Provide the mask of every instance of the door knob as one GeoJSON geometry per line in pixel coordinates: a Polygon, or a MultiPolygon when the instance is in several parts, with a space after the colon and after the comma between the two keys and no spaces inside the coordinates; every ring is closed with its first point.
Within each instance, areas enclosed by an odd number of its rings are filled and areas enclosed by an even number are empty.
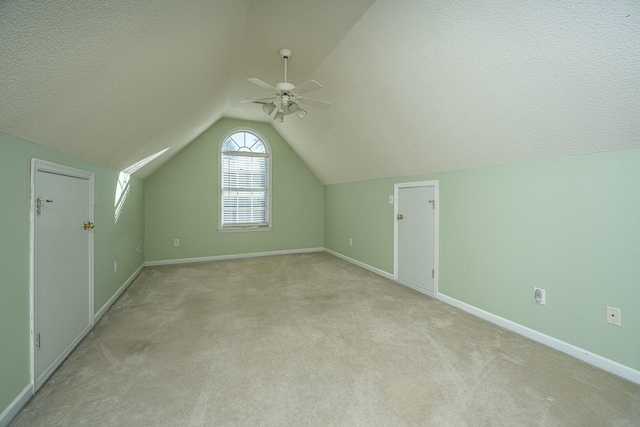
{"type": "Polygon", "coordinates": [[[398,214],[397,217],[398,220],[403,220],[404,216],[403,218],[403,214],[398,214]]]}
{"type": "Polygon", "coordinates": [[[94,223],[92,222],[84,222],[83,226],[84,230],[90,229],[94,229],[95,227],[94,223]]]}

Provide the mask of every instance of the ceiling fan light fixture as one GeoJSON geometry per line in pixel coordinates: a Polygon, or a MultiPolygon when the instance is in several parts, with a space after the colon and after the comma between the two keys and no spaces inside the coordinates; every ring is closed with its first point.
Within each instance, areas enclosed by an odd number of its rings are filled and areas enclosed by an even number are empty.
{"type": "Polygon", "coordinates": [[[264,104],[263,105],[263,110],[267,115],[271,115],[271,114],[274,110],[276,106],[275,103],[271,102],[270,103],[264,104]]]}
{"type": "Polygon", "coordinates": [[[288,111],[291,115],[291,113],[295,113],[299,108],[298,104],[295,102],[289,102],[288,107],[288,111]]]}
{"type": "Polygon", "coordinates": [[[314,80],[308,81],[298,86],[291,83],[287,82],[288,60],[292,53],[290,49],[282,49],[278,52],[284,61],[284,78],[282,82],[278,83],[274,86],[257,78],[249,78],[248,81],[264,89],[268,89],[273,93],[271,97],[248,99],[240,102],[247,103],[261,104],[264,112],[269,116],[275,112],[273,119],[278,122],[284,122],[284,116],[292,114],[296,115],[301,119],[305,117],[307,112],[300,108],[300,103],[314,107],[325,109],[329,107],[329,103],[301,96],[301,94],[314,90],[322,88],[321,84],[314,80]]]}
{"type": "Polygon", "coordinates": [[[306,116],[307,112],[304,110],[300,108],[294,113],[301,119],[302,119],[306,116]]]}

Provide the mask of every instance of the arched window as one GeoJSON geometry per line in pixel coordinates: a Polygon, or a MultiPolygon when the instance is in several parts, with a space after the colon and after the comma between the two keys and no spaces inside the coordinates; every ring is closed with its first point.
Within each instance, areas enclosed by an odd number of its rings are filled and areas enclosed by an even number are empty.
{"type": "Polygon", "coordinates": [[[220,230],[270,229],[271,225],[270,212],[270,152],[268,144],[265,138],[252,131],[246,130],[235,130],[225,136],[220,145],[220,230]]]}

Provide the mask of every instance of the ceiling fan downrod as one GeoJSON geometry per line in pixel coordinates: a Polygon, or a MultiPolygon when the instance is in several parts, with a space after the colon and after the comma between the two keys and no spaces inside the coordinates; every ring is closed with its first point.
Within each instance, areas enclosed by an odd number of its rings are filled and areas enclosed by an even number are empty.
{"type": "Polygon", "coordinates": [[[284,78],[283,83],[287,83],[287,76],[288,60],[292,53],[293,52],[289,49],[284,48],[279,51],[280,56],[284,59],[284,78]]]}

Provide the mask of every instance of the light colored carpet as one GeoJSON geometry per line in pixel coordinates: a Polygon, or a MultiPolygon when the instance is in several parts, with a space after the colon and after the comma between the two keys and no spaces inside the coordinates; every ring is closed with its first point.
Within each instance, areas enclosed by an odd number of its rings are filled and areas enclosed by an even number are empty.
{"type": "Polygon", "coordinates": [[[640,426],[640,387],[324,253],[306,254],[146,268],[73,353],[16,417],[11,426],[137,426],[156,425],[179,426],[318,426],[419,425],[442,426],[640,426]]]}

